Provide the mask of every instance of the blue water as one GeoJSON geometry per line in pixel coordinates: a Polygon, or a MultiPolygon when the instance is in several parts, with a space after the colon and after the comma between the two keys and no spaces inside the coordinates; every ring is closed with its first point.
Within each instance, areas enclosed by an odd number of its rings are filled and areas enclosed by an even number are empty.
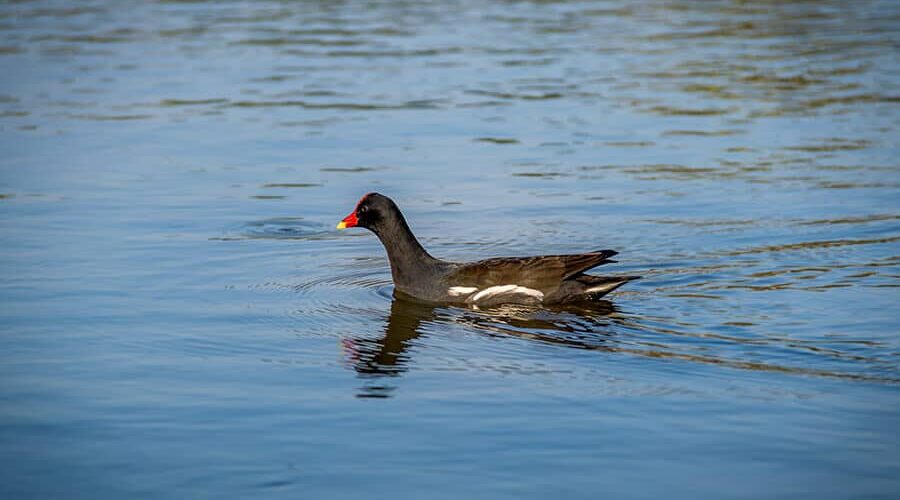
{"type": "Polygon", "coordinates": [[[895,2],[623,2],[139,2],[98,2],[14,1],[0,5],[0,497],[5,498],[817,498],[896,498],[900,493],[900,201],[900,59],[900,6],[895,2]],[[394,197],[431,253],[452,260],[616,248],[619,262],[596,272],[645,276],[589,309],[427,307],[394,299],[388,264],[376,237],[362,230],[334,231],[334,225],[370,190],[394,197]]]}

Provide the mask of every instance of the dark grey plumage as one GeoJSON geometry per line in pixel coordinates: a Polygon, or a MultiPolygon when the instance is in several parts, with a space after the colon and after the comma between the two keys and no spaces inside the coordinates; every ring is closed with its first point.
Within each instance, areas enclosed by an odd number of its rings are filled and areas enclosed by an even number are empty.
{"type": "Polygon", "coordinates": [[[612,250],[601,250],[580,254],[492,258],[470,263],[457,263],[445,261],[432,257],[416,239],[396,204],[388,197],[372,192],[361,199],[354,210],[338,227],[364,227],[376,234],[386,249],[396,291],[423,301],[439,303],[453,303],[485,306],[503,303],[556,304],[597,299],[639,276],[604,277],[584,274],[589,269],[615,261],[608,259],[618,253],[612,250]]]}

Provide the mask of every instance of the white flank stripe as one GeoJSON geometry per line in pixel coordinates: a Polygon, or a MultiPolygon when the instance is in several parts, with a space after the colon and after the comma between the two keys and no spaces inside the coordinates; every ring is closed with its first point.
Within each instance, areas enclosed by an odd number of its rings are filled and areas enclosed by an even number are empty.
{"type": "Polygon", "coordinates": [[[478,288],[474,287],[453,286],[448,289],[448,294],[453,297],[466,296],[478,291],[478,288]]]}
{"type": "Polygon", "coordinates": [[[509,285],[502,285],[490,287],[483,290],[468,299],[467,302],[474,303],[501,295],[509,295],[520,294],[530,296],[535,298],[539,301],[543,301],[544,295],[542,291],[519,286],[514,284],[509,285]]]}

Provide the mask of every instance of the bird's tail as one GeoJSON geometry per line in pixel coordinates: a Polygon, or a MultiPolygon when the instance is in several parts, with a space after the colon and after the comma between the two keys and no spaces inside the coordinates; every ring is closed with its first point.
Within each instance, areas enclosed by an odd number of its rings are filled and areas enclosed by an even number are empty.
{"type": "Polygon", "coordinates": [[[639,276],[604,276],[582,275],[575,279],[585,286],[583,293],[594,297],[600,297],[614,290],[628,282],[642,278],[639,276]]]}

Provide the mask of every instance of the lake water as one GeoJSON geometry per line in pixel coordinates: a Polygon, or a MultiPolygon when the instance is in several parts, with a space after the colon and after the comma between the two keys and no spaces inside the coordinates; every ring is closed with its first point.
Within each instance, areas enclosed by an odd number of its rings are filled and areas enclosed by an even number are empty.
{"type": "Polygon", "coordinates": [[[900,109],[900,3],[893,1],[744,2],[740,1],[460,2],[181,2],[46,1],[3,2],[0,14],[0,498],[510,498],[898,498],[900,494],[900,109]],[[644,275],[590,309],[428,307],[394,300],[387,261],[377,238],[364,230],[335,231],[333,226],[370,190],[393,197],[432,254],[454,260],[613,248],[619,261],[594,272],[644,275]]]}

